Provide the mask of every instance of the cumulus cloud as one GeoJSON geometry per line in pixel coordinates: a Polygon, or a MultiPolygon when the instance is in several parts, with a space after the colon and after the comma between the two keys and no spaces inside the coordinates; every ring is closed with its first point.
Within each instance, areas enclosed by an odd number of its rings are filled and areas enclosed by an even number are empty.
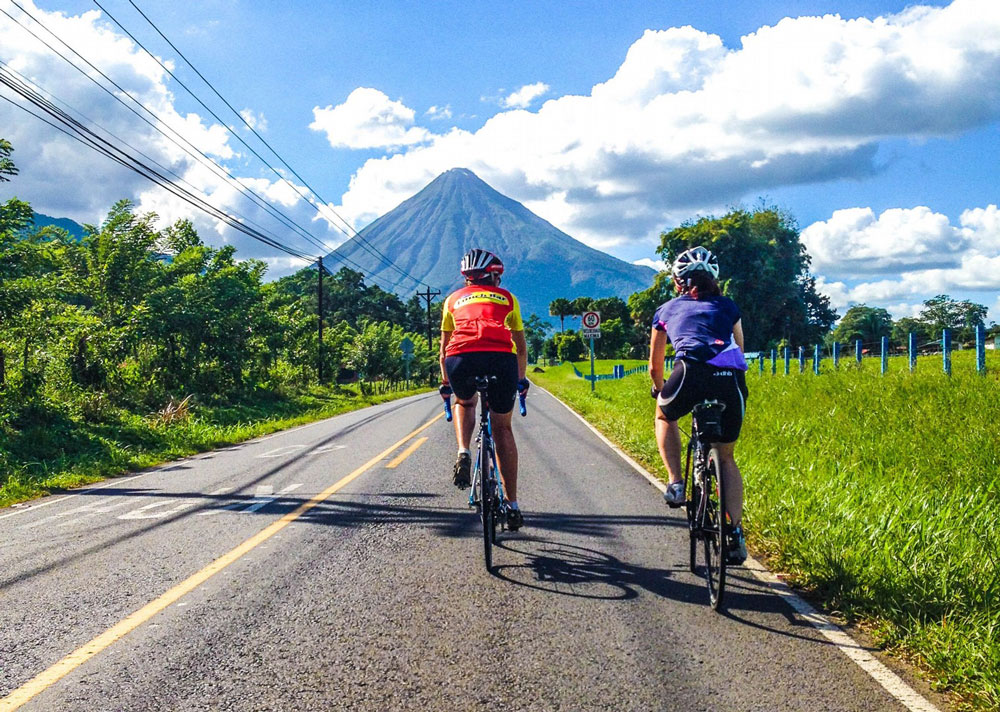
{"type": "Polygon", "coordinates": [[[257,113],[247,107],[239,112],[241,117],[245,120],[250,127],[261,132],[267,131],[268,125],[266,117],[261,113],[257,113]]]}
{"type": "Polygon", "coordinates": [[[589,94],[551,98],[535,111],[515,110],[497,113],[476,131],[453,130],[431,135],[394,155],[371,159],[359,168],[341,204],[362,222],[389,210],[442,172],[456,165],[468,166],[487,181],[576,237],[598,247],[651,238],[674,216],[716,212],[750,194],[762,194],[774,187],[874,176],[879,142],[885,139],[949,136],[1000,118],[1000,4],[992,0],[957,0],[945,8],[915,7],[889,17],[846,19],[836,16],[788,18],[743,37],[739,47],[727,48],[718,36],[688,27],[645,32],[631,47],[614,76],[592,88],[589,94]]]}
{"type": "Polygon", "coordinates": [[[432,120],[449,120],[454,116],[450,106],[439,107],[435,105],[428,108],[425,113],[428,118],[432,120]]]}
{"type": "Polygon", "coordinates": [[[994,294],[1000,290],[1000,212],[995,204],[983,208],[968,209],[961,214],[958,225],[952,225],[947,217],[923,207],[887,210],[877,218],[869,207],[836,211],[829,221],[817,222],[802,230],[802,238],[813,258],[813,268],[824,276],[817,278],[817,289],[831,298],[831,304],[842,311],[852,304],[860,302],[887,307],[896,317],[910,315],[923,300],[940,293],[958,293],[971,294],[989,306],[994,294]]]}
{"type": "Polygon", "coordinates": [[[633,264],[644,266],[647,266],[659,272],[662,271],[666,271],[669,267],[662,261],[649,258],[641,258],[633,261],[633,264]]]}
{"type": "Polygon", "coordinates": [[[506,96],[501,102],[502,106],[507,108],[522,109],[526,109],[538,98],[547,93],[550,89],[549,85],[542,82],[538,82],[532,84],[526,85],[506,96]]]}
{"type": "MultiPolygon", "coordinates": [[[[302,250],[314,253],[320,249],[297,238],[216,171],[210,170],[180,147],[186,140],[219,163],[237,163],[241,157],[230,144],[231,135],[226,127],[177,109],[169,75],[129,40],[115,33],[95,10],[76,16],[40,10],[29,0],[24,1],[25,9],[128,91],[184,140],[173,142],[142,121],[8,18],[0,15],[0,58],[11,68],[69,106],[78,114],[127,141],[152,159],[209,198],[212,203],[230,213],[235,213],[302,250]]],[[[13,158],[21,171],[9,188],[40,212],[92,224],[100,223],[112,203],[121,198],[133,199],[139,210],[156,212],[160,217],[159,227],[181,218],[191,219],[209,244],[235,244],[243,257],[273,256],[275,251],[207,216],[158,187],[5,102],[0,102],[0,124],[2,135],[14,145],[13,158]]],[[[314,223],[315,210],[297,198],[286,180],[244,177],[239,179],[322,240],[335,245],[345,237],[323,220],[314,223]]],[[[267,128],[263,115],[246,110],[242,114],[260,129],[267,128]]],[[[23,13],[11,12],[43,37],[48,36],[23,13]]],[[[274,263],[283,270],[290,270],[288,262],[274,263]]]]}
{"type": "Polygon", "coordinates": [[[331,146],[335,148],[370,149],[375,148],[393,148],[422,143],[428,139],[430,133],[422,128],[413,126],[415,112],[398,101],[394,101],[377,89],[363,87],[353,90],[344,103],[335,107],[331,105],[321,109],[317,106],[313,110],[314,120],[308,128],[325,133],[331,146]]]}

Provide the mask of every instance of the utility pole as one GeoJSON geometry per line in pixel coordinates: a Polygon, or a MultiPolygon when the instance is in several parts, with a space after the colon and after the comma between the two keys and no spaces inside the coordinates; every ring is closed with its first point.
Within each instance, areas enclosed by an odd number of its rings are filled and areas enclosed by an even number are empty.
{"type": "Polygon", "coordinates": [[[429,350],[432,348],[432,331],[431,308],[431,304],[434,297],[441,294],[441,290],[431,290],[429,286],[428,286],[425,292],[416,292],[417,296],[425,299],[427,312],[427,337],[429,350]]]}
{"type": "Polygon", "coordinates": [[[324,270],[323,263],[323,258],[319,256],[318,261],[318,364],[317,366],[319,383],[322,384],[324,379],[323,338],[323,274],[324,270]]]}

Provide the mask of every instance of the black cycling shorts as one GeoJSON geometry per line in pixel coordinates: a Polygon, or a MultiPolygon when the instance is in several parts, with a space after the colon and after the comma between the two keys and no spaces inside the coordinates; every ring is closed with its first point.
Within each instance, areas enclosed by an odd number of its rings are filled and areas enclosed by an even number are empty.
{"type": "Polygon", "coordinates": [[[493,376],[497,379],[490,384],[487,394],[490,409],[499,414],[506,414],[513,410],[517,390],[518,374],[517,356],[508,352],[470,352],[447,357],[444,363],[450,384],[459,400],[470,400],[476,393],[475,378],[481,376],[493,376]]]}
{"type": "Polygon", "coordinates": [[[743,421],[748,393],[744,371],[731,368],[719,367],[678,359],[672,372],[665,382],[657,399],[657,403],[667,420],[675,421],[692,411],[695,405],[705,400],[716,400],[726,405],[722,415],[722,443],[734,442],[738,439],[743,421]]]}

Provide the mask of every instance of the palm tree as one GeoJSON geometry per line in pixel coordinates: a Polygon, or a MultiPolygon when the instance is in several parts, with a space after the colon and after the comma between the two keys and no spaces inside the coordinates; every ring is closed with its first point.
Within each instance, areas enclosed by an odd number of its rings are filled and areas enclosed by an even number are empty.
{"type": "Polygon", "coordinates": [[[549,303],[549,315],[557,317],[560,319],[560,332],[564,332],[564,317],[572,314],[572,304],[567,298],[558,298],[549,303]]]}

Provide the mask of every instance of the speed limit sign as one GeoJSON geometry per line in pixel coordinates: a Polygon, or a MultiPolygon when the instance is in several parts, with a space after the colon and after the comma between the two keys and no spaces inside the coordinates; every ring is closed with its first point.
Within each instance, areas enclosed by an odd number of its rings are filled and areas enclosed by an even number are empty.
{"type": "Polygon", "coordinates": [[[599,328],[601,322],[600,313],[596,311],[588,311],[583,314],[581,318],[582,327],[589,330],[595,329],[599,328]]]}

